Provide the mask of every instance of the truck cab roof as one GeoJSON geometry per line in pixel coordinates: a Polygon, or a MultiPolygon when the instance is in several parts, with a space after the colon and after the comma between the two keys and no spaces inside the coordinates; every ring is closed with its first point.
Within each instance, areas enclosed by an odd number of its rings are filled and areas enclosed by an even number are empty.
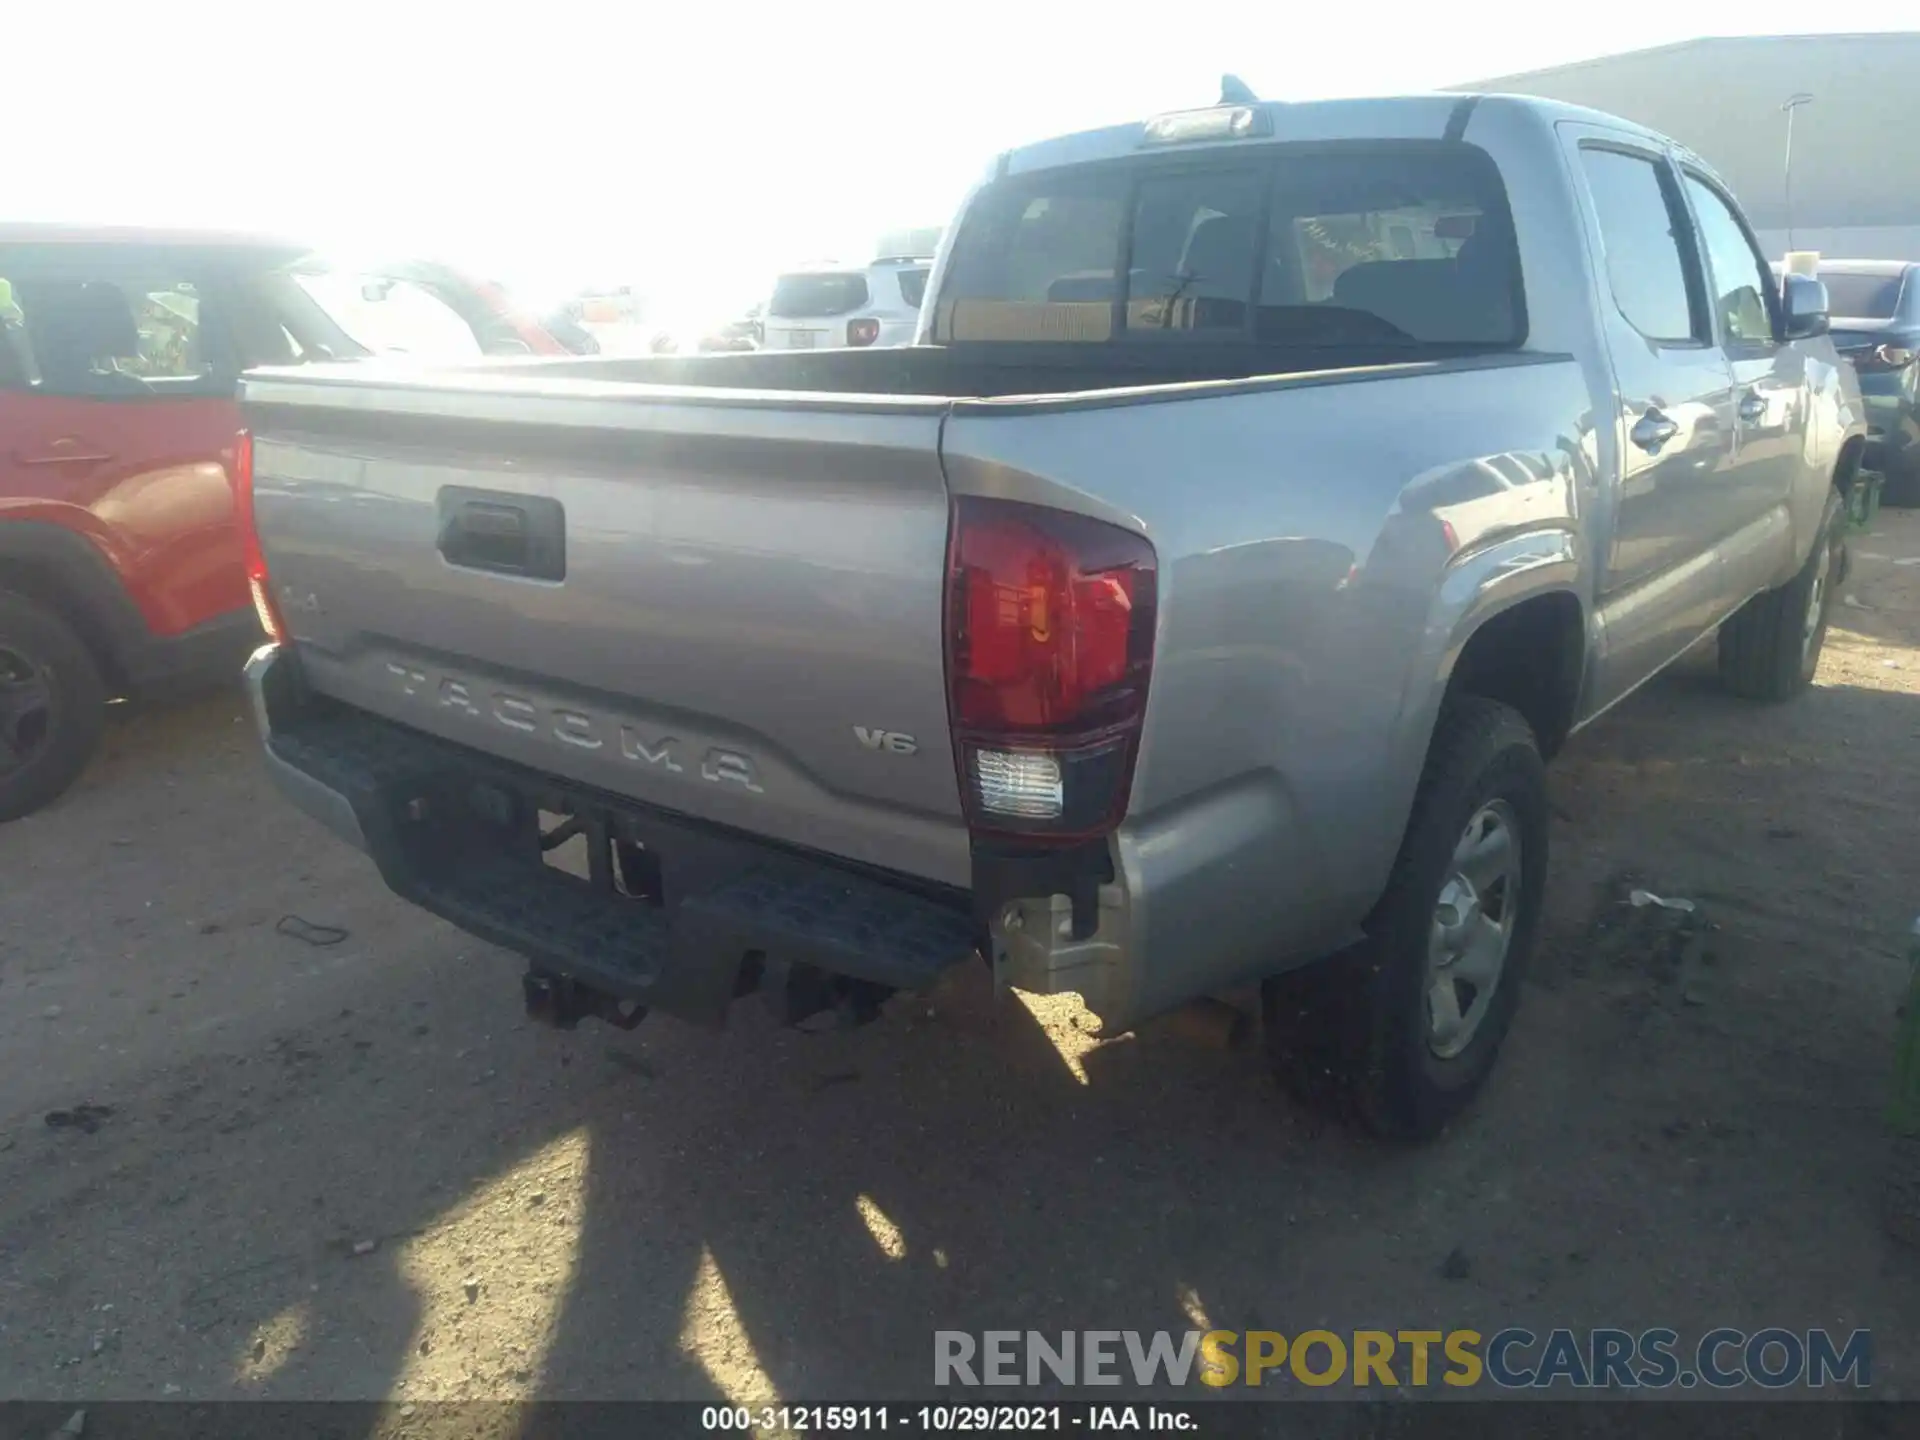
{"type": "Polygon", "coordinates": [[[163,255],[172,260],[201,261],[227,266],[236,262],[267,267],[289,262],[310,253],[310,247],[280,236],[238,231],[146,227],[126,225],[0,222],[0,248],[14,265],[57,264],[81,251],[94,257],[163,255]]]}
{"type": "MultiPolygon", "coordinates": [[[[1180,143],[1179,151],[1224,150],[1251,143],[1458,138],[1477,109],[1491,103],[1503,114],[1525,114],[1544,126],[1566,121],[1605,126],[1683,152],[1689,164],[1714,175],[1710,165],[1666,136],[1618,116],[1567,103],[1530,96],[1473,92],[1439,92],[1385,97],[1292,102],[1265,100],[1248,105],[1199,106],[1166,115],[1249,109],[1260,117],[1251,134],[1180,143]]],[[[1001,176],[1129,157],[1142,151],[1149,119],[1072,133],[1028,144],[1003,153],[995,168],[1001,176]]]]}

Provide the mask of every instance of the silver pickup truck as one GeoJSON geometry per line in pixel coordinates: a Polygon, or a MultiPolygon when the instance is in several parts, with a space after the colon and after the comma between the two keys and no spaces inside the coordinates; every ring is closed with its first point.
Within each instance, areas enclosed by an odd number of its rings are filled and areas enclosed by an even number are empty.
{"type": "Polygon", "coordinates": [[[1509,1026],[1541,904],[1549,836],[1542,759],[1717,626],[1720,671],[1738,695],[1784,701],[1809,684],[1845,561],[1843,505],[1865,437],[1856,385],[1827,340],[1824,290],[1803,276],[1775,282],[1732,198],[1698,158],[1627,122],[1524,98],[1447,96],[1312,104],[1227,104],[1045,142],[1000,156],[967,200],[934,263],[918,343],[900,350],[495,362],[424,371],[378,361],[254,373],[239,478],[258,608],[275,639],[248,667],[271,772],[287,797],[368,854],[397,893],[527,958],[526,1003],[547,1020],[632,1022],[651,1009],[711,1023],[756,991],[791,1021],[834,1009],[853,1019],[976,953],[1005,986],[1079,994],[1111,1033],[1194,998],[1262,981],[1268,1046],[1283,1081],[1339,1097],[1383,1133],[1431,1135],[1480,1087],[1509,1026]]]}

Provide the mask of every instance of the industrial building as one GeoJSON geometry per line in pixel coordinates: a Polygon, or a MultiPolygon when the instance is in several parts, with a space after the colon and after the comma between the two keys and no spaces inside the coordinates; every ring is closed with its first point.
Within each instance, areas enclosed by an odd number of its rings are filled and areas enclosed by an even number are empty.
{"type": "Polygon", "coordinates": [[[1898,33],[1706,38],[1521,74],[1490,78],[1452,87],[1457,90],[1534,95],[1611,112],[1667,134],[1704,157],[1732,186],[1770,255],[1796,248],[1835,258],[1920,259],[1920,33],[1898,33]],[[1791,171],[1787,165],[1791,118],[1791,171]]]}

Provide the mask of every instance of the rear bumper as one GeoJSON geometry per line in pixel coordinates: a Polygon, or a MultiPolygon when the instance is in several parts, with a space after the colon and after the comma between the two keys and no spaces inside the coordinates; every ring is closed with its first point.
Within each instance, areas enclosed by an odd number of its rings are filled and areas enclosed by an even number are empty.
{"type": "Polygon", "coordinates": [[[876,315],[866,312],[853,312],[846,315],[827,319],[808,319],[778,323],[768,329],[760,348],[774,351],[853,348],[882,349],[913,344],[919,319],[876,315]],[[880,334],[866,347],[850,347],[847,337],[850,323],[862,319],[878,321],[880,334]]]}
{"type": "Polygon", "coordinates": [[[964,894],[906,888],[824,860],[555,780],[313,695],[302,682],[296,654],[270,645],[256,651],[245,669],[271,779],[286,799],[370,857],[393,892],[468,931],[525,956],[537,970],[698,1023],[720,1024],[734,997],[797,972],[842,977],[895,988],[921,988],[974,950],[977,931],[964,894]],[[539,813],[572,816],[587,839],[587,875],[566,874],[544,862],[539,813]]]}
{"type": "Polygon", "coordinates": [[[368,852],[369,845],[352,803],[343,790],[337,789],[284,756],[285,736],[276,737],[276,718],[284,729],[304,706],[304,696],[295,665],[277,646],[270,644],[258,648],[245,664],[245,675],[257,729],[263,740],[264,758],[269,778],[284,798],[353,847],[368,852]]]}
{"type": "Polygon", "coordinates": [[[1075,849],[1035,852],[973,844],[971,892],[937,887],[823,858],[562,781],[309,693],[295,653],[266,645],[245,669],[272,780],[288,801],[370,857],[395,893],[476,935],[526,956],[536,970],[694,1021],[719,1024],[734,998],[806,970],[901,989],[924,988],[950,965],[985,949],[998,984],[1042,994],[1077,993],[1113,1034],[1200,994],[1224,991],[1351,943],[1358,930],[1311,893],[1254,878],[1304,873],[1297,820],[1282,789],[1258,781],[1205,794],[1151,822],[1075,849]],[[543,864],[536,812],[579,816],[589,836],[594,874],[581,880],[543,864]],[[638,899],[613,880],[608,854],[638,845],[659,869],[638,899]]]}

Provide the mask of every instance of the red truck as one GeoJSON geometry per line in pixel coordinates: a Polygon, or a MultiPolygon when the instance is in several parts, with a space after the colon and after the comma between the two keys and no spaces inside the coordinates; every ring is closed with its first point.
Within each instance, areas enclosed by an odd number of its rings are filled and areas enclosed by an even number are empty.
{"type": "Polygon", "coordinates": [[[446,326],[466,326],[463,347],[473,354],[566,353],[552,337],[512,312],[497,289],[423,262],[341,272],[286,241],[252,235],[0,224],[0,822],[20,817],[56,799],[83,770],[99,741],[108,699],[151,696],[233,676],[262,635],[248,594],[230,472],[238,421],[237,377],[251,366],[353,358],[408,347],[385,317],[434,333],[421,349],[444,346],[446,326]],[[352,313],[329,301],[345,290],[352,313]]]}

